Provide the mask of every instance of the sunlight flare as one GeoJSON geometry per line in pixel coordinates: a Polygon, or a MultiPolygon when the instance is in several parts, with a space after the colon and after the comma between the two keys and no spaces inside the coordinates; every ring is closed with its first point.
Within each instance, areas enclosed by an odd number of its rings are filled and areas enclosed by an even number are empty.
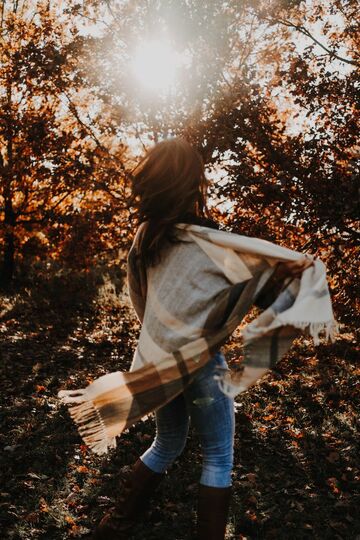
{"type": "Polygon", "coordinates": [[[186,63],[188,59],[185,54],[181,54],[174,50],[168,42],[157,40],[156,40],[141,43],[136,49],[132,63],[132,71],[138,81],[145,89],[161,93],[170,93],[174,87],[180,67],[186,63]]]}

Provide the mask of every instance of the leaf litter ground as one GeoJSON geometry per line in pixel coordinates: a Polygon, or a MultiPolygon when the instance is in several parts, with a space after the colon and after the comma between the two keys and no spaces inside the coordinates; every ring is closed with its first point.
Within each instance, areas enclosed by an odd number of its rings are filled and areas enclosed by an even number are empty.
{"type": "MultiPolygon", "coordinates": [[[[1,341],[1,455],[0,520],[3,539],[45,539],[86,538],[103,513],[112,505],[119,490],[119,478],[152,442],[155,426],[153,415],[131,428],[118,439],[118,447],[105,457],[94,456],[82,442],[65,406],[60,406],[57,397],[58,389],[82,387],[97,377],[111,371],[128,370],[139,333],[139,325],[124,296],[122,300],[89,298],[87,302],[77,302],[75,298],[51,298],[26,290],[12,298],[2,296],[0,325],[1,341]]],[[[338,341],[334,344],[315,347],[307,339],[298,340],[274,371],[265,376],[259,383],[236,399],[235,463],[233,473],[234,492],[226,537],[239,540],[288,539],[354,540],[360,538],[359,455],[359,368],[355,339],[349,328],[342,328],[338,341]]],[[[159,489],[150,513],[133,531],[133,540],[186,540],[192,537],[196,520],[197,483],[201,473],[201,451],[196,434],[191,426],[186,448],[170,469],[159,489]]],[[[229,363],[237,360],[239,352],[235,338],[223,348],[229,363]]]]}

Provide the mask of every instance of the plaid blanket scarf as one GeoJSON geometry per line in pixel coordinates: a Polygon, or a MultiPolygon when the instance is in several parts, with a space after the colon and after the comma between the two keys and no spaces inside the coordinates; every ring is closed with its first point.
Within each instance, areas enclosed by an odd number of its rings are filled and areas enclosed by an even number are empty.
{"type": "Polygon", "coordinates": [[[59,391],[58,397],[66,404],[83,440],[94,453],[101,454],[116,446],[116,436],[148,414],[167,403],[183,391],[196,375],[239,325],[252,306],[256,305],[262,308],[261,314],[241,331],[243,359],[240,370],[225,370],[217,377],[219,386],[226,395],[233,397],[244,391],[274,365],[289,349],[294,339],[302,333],[312,336],[316,346],[322,333],[333,341],[338,326],[334,319],[324,263],[318,259],[297,278],[286,278],[275,295],[270,284],[276,263],[283,261],[295,261],[309,256],[267,241],[194,224],[177,223],[178,234],[185,242],[172,245],[161,264],[146,270],[136,257],[140,226],[128,255],[127,278],[128,293],[142,326],[130,371],[124,372],[116,371],[100,377],[83,389],[59,391]]]}

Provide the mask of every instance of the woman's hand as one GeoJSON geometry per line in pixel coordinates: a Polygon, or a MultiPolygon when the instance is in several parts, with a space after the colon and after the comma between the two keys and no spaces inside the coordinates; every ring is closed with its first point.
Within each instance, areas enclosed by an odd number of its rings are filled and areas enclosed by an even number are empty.
{"type": "Polygon", "coordinates": [[[304,258],[298,261],[284,262],[278,262],[273,273],[265,284],[256,300],[255,305],[261,309],[265,309],[272,304],[283,287],[285,279],[289,277],[294,278],[300,276],[303,271],[314,264],[314,260],[306,255],[304,258]]]}
{"type": "Polygon", "coordinates": [[[274,272],[272,278],[277,281],[281,281],[286,278],[289,277],[293,278],[300,277],[303,271],[309,267],[314,265],[314,260],[310,258],[305,256],[305,258],[297,261],[283,262],[278,263],[274,272]]]}

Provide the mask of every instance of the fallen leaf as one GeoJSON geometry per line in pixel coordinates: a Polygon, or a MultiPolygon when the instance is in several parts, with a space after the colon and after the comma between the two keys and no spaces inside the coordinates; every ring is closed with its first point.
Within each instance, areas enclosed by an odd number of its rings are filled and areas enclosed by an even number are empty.
{"type": "Polygon", "coordinates": [[[81,465],[77,467],[76,466],[76,471],[82,474],[87,474],[89,471],[88,467],[84,466],[85,465],[81,465]]]}
{"type": "Polygon", "coordinates": [[[39,507],[40,511],[44,513],[48,513],[49,512],[49,508],[44,498],[42,496],[39,500],[39,507]]]}

